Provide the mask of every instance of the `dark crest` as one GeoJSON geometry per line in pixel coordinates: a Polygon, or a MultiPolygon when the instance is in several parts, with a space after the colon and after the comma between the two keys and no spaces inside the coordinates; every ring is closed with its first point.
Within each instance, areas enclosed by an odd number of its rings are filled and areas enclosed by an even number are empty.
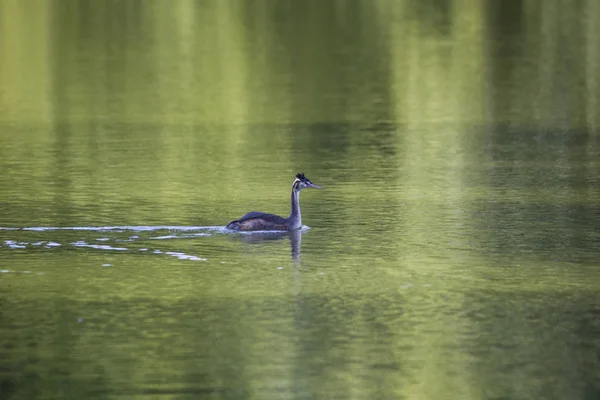
{"type": "Polygon", "coordinates": [[[304,174],[305,173],[298,173],[296,176],[296,178],[302,180],[306,180],[306,178],[304,174]]]}

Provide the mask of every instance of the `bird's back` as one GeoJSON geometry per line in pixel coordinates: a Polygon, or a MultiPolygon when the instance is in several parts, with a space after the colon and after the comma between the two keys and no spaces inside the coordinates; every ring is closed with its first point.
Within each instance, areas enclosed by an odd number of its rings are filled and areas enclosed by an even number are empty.
{"type": "Polygon", "coordinates": [[[272,214],[253,211],[246,214],[238,220],[232,221],[227,225],[227,229],[247,231],[258,230],[288,230],[288,225],[286,220],[279,216],[272,214]]]}

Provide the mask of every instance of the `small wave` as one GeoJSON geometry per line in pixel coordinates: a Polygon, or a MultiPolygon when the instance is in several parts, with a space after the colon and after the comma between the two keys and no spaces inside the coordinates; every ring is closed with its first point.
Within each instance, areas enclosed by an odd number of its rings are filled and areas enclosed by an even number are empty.
{"type": "Polygon", "coordinates": [[[20,242],[9,240],[5,240],[4,243],[7,247],[14,249],[25,249],[27,244],[30,244],[27,242],[20,242]]]}
{"type": "Polygon", "coordinates": [[[175,239],[187,238],[205,236],[211,236],[211,234],[205,233],[196,233],[194,234],[190,234],[176,235],[176,234],[160,236],[156,237],[150,237],[150,239],[158,240],[175,239]]]}
{"type": "MultiPolygon", "coordinates": [[[[276,230],[268,231],[240,231],[230,230],[223,226],[182,226],[160,225],[158,226],[85,226],[63,227],[24,227],[20,228],[8,227],[0,227],[0,231],[35,231],[39,232],[54,231],[81,231],[104,232],[124,232],[128,231],[137,232],[149,232],[162,230],[190,232],[193,231],[206,231],[230,234],[232,233],[239,234],[262,234],[269,233],[278,234],[289,231],[280,231],[276,230]]],[[[187,237],[200,236],[210,236],[210,233],[196,233],[187,237]]],[[[309,230],[309,226],[303,225],[298,231],[305,232],[309,230]]],[[[181,236],[167,235],[160,239],[183,237],[187,236],[181,236]]],[[[130,238],[137,238],[137,236],[133,236],[130,238]]]]}
{"type": "Polygon", "coordinates": [[[83,231],[114,232],[115,231],[119,232],[128,231],[141,232],[163,230],[188,231],[225,231],[225,228],[221,226],[177,226],[163,225],[161,226],[85,226],[63,227],[24,227],[20,228],[6,227],[0,227],[0,230],[15,231],[21,230],[24,231],[55,231],[60,230],[83,231]]]}
{"type": "Polygon", "coordinates": [[[123,247],[115,247],[107,245],[102,245],[90,244],[84,241],[78,241],[70,244],[76,247],[85,247],[103,250],[107,250],[126,251],[130,249],[123,247]]]}
{"type": "Polygon", "coordinates": [[[180,252],[176,252],[168,251],[170,252],[165,252],[165,254],[176,257],[179,259],[183,260],[202,261],[207,261],[207,259],[191,255],[188,255],[184,253],[180,252]]]}
{"type": "MultiPolygon", "coordinates": [[[[138,249],[116,245],[112,246],[107,244],[101,244],[84,240],[79,240],[62,244],[54,241],[41,241],[31,242],[11,240],[5,240],[0,243],[0,247],[12,249],[25,249],[29,247],[43,247],[50,249],[65,246],[70,246],[82,248],[88,248],[106,251],[117,251],[121,252],[134,251],[138,251],[142,252],[147,251],[154,254],[162,254],[175,257],[181,260],[200,261],[206,261],[209,259],[176,251],[165,251],[157,249],[142,248],[138,249]]],[[[193,233],[195,234],[174,235],[170,235],[162,237],[157,237],[162,239],[171,238],[176,238],[200,236],[212,236],[207,233],[193,233]]],[[[137,235],[133,235],[127,240],[115,240],[115,242],[132,242],[141,238],[137,235]]],[[[43,228],[43,230],[64,230],[69,229],[74,230],[78,228],[43,228]]],[[[109,236],[95,239],[96,240],[102,242],[110,240],[109,236]]],[[[107,226],[102,228],[83,228],[87,231],[109,228],[107,226]]],[[[141,227],[135,227],[136,229],[141,227]]]]}

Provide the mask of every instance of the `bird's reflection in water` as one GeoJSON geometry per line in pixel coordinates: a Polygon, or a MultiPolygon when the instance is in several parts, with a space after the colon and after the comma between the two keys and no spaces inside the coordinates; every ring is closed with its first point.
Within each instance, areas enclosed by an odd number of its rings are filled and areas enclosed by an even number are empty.
{"type": "Polygon", "coordinates": [[[250,234],[235,235],[238,238],[246,243],[254,244],[261,243],[268,241],[280,240],[285,238],[289,238],[291,245],[291,251],[292,259],[296,262],[300,261],[301,243],[301,239],[304,232],[303,230],[296,230],[292,231],[285,231],[277,232],[273,231],[267,232],[254,232],[250,234]]]}

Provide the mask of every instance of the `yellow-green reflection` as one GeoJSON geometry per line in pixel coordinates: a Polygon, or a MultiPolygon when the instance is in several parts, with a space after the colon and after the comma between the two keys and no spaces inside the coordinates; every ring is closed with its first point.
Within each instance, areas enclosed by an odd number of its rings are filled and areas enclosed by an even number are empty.
{"type": "Polygon", "coordinates": [[[220,235],[156,239],[165,233],[82,231],[0,231],[0,341],[0,389],[14,398],[63,397],[84,398],[140,395],[223,398],[515,398],[576,399],[593,395],[598,377],[596,303],[600,278],[597,272],[598,124],[598,4],[590,0],[574,6],[563,2],[403,1],[144,1],[0,0],[0,226],[221,225],[253,209],[287,215],[290,179],[301,170],[326,190],[302,194],[303,219],[312,229],[304,234],[297,261],[289,238],[251,243],[252,239],[220,235]],[[76,246],[80,241],[123,247],[125,251],[76,246]],[[182,252],[207,261],[180,260],[166,252],[182,252]],[[39,241],[60,243],[56,248],[31,245],[39,241]]]}

